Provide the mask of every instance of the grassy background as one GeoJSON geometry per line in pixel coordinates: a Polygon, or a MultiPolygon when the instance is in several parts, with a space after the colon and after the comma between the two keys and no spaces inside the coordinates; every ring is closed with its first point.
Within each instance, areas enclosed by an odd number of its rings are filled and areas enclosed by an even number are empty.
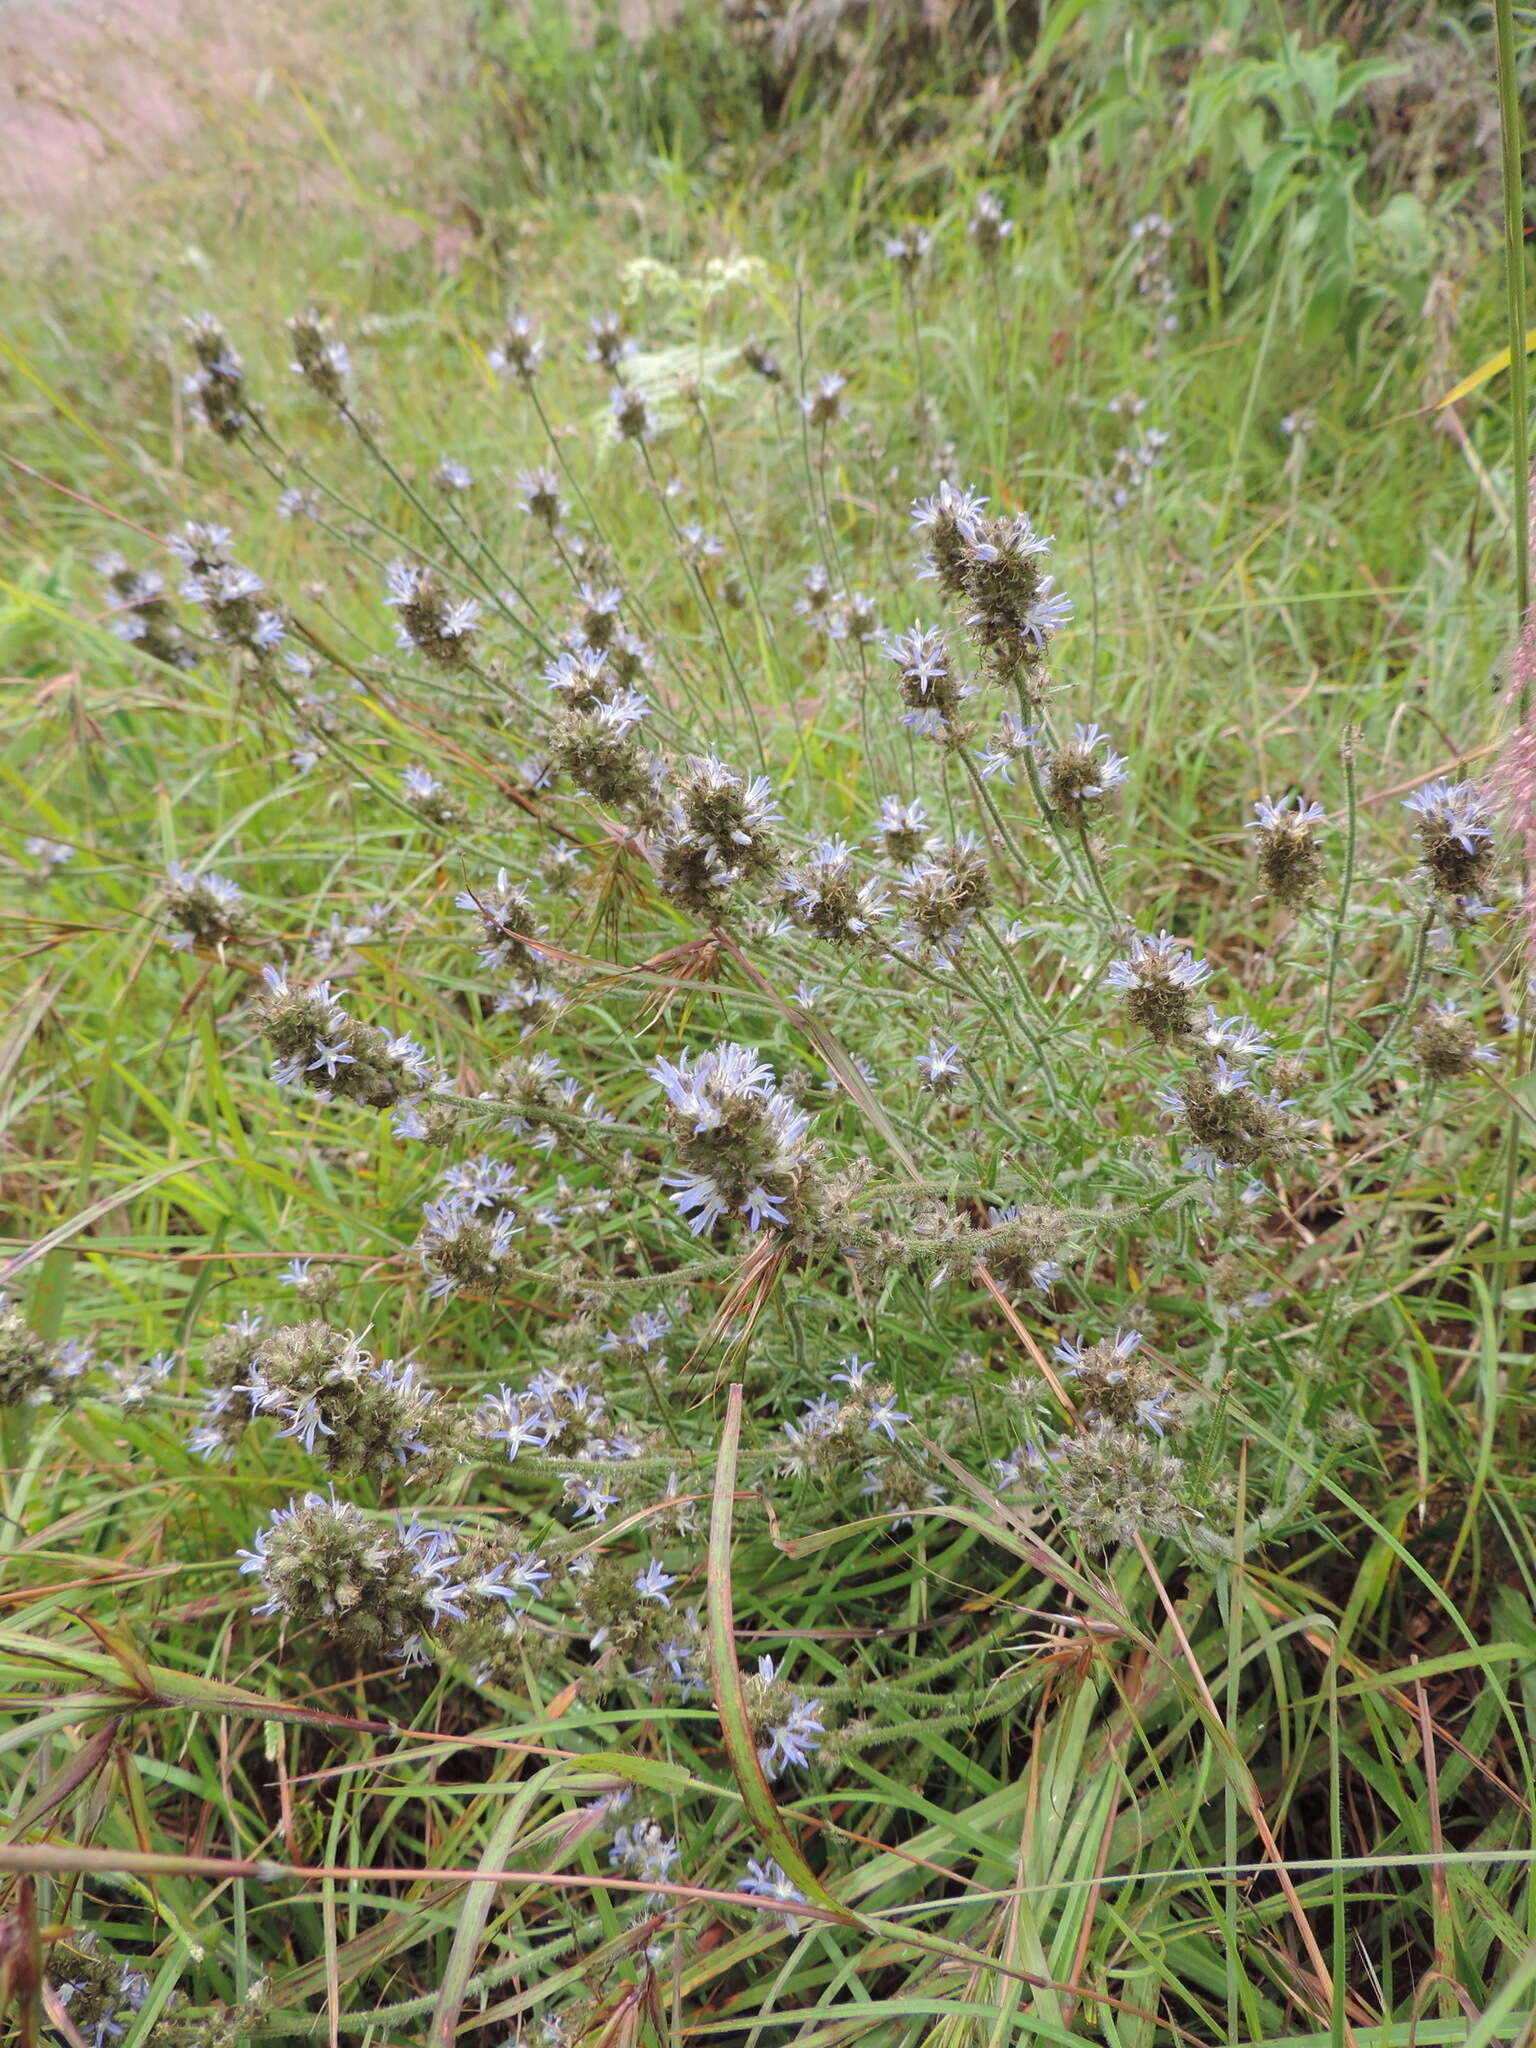
{"type": "MultiPolygon", "coordinates": [[[[425,1306],[406,1251],[437,1168],[364,1119],[280,1096],[264,1078],[240,968],[168,954],[153,909],[166,862],[193,859],[235,877],[291,953],[363,902],[384,909],[361,971],[373,1017],[435,1032],[470,1078],[504,1053],[450,935],[454,891],[530,845],[506,788],[518,749],[475,702],[392,671],[363,514],[422,533],[388,476],[359,471],[340,430],[289,391],[281,317],[312,299],[335,310],[402,475],[422,480],[445,451],[471,466],[477,531],[553,607],[512,503],[512,475],[549,452],[539,421],[482,363],[509,300],[559,338],[542,399],[679,676],[678,717],[744,754],[739,699],[653,497],[601,431],[605,392],[574,342],[638,258],[658,266],[630,313],[658,383],[702,364],[711,435],[673,425],[658,460],[759,585],[726,630],[790,816],[856,835],[906,746],[862,709],[857,663],[810,647],[791,610],[828,527],[892,625],[912,602],[902,512],[949,443],[957,475],[1050,528],[1079,616],[1058,668],[1066,715],[1103,718],[1133,761],[1112,855],[1116,894],[1143,928],[1185,931],[1245,988],[1254,1014],[1320,1045],[1315,996],[1329,932],[1258,911],[1241,824],[1256,796],[1297,786],[1340,806],[1345,732],[1358,727],[1363,867],[1343,986],[1352,1046],[1386,1027],[1415,939],[1402,794],[1428,773],[1474,772],[1495,750],[1514,607],[1511,422],[1502,378],[1440,422],[1423,409],[1506,339],[1497,198],[1477,120],[1496,108],[1488,25],[1474,9],[1355,21],[1294,11],[1093,6],[930,45],[877,31],[768,78],[713,17],[686,16],[637,54],[605,32],[584,49],[561,16],[313,14],[295,62],[212,98],[149,181],[109,179],[63,217],[19,222],[2,397],[11,1014],[4,1042],[8,1283],[43,1336],[88,1339],[113,1366],[177,1350],[168,1392],[4,1414],[4,1789],[16,1934],[89,1925],[155,1983],[128,2041],[155,2040],[173,1991],[206,2017],[270,1984],[240,2037],[500,2040],[557,2012],[578,2038],[869,2040],[1513,2040],[1532,2012],[1533,1592],[1527,1182],[1502,1213],[1507,1120],[1531,1112],[1519,1065],[1433,1122],[1407,1084],[1329,1099],[1337,1180],[1303,1187],[1254,1268],[1285,1312],[1211,1381],[1232,1443],[1237,1537],[1225,1561],[1118,1552],[1102,1570],[1125,1633],[1045,1632],[1061,1601],[1025,1525],[988,1502],[907,1535],[836,1529],[802,1496],[785,1509],[788,1552],[745,1510],[730,1561],[743,1662],[769,1640],[858,1720],[895,1663],[928,1705],[783,1804],[796,1839],[855,1922],[778,1923],[705,1902],[655,1980],[600,1840],[567,1823],[591,1787],[633,1779],[685,1845],[685,1884],[728,1893],[759,1842],[730,1779],[714,1705],[588,1696],[559,1658],[511,1686],[369,1674],[252,1621],[232,1553],[314,1468],[270,1437],[213,1472],[183,1449],[206,1335],[246,1308],[279,1309],[281,1265],[311,1251],[344,1263],[346,1312],[466,1391],[523,1376],[541,1341],[539,1304],[425,1306]],[[215,517],[328,644],[383,677],[310,773],[293,766],[294,720],[212,661],[181,674],[136,663],[114,638],[88,562],[102,547],[215,517]],[[207,304],[228,324],[285,440],[357,497],[352,548],[276,517],[270,481],[190,431],[179,397],[179,317],[207,304]],[[851,411],[817,515],[794,409],[735,363],[749,332],[811,370],[852,369],[851,411]],[[1327,82],[1286,59],[1285,26],[1340,65],[1382,58],[1438,82],[1440,140],[1426,170],[1382,101],[1326,110],[1327,82]],[[1112,519],[1099,492],[1125,430],[1105,407],[1130,388],[1172,440],[1148,487],[1112,519]],[[1129,223],[1154,208],[1173,219],[1176,334],[1134,292],[1129,223]],[[433,834],[393,797],[409,761],[427,760],[471,806],[463,833],[433,834]],[[997,298],[963,244],[983,184],[1018,222],[997,298]],[[939,244],[912,319],[879,241],[914,216],[939,244]],[[469,1891],[446,1874],[483,1865],[538,1877],[469,1891]],[[1286,1497],[1278,1539],[1249,1547],[1244,1522],[1286,1497]],[[26,843],[37,833],[74,849],[50,874],[26,843]],[[454,1942],[473,1899],[485,1942],[454,1942]]],[[[1055,1171],[1082,1184],[1144,1128],[1155,1065],[1086,1024],[1063,1044],[1111,1074],[1055,1171]]],[[[944,1387],[956,1327],[910,1300],[881,1329],[912,1385],[944,1387]]],[[[1155,1294],[1171,1322],[1204,1313],[1122,1243],[1084,1280],[1084,1307],[1155,1294]]],[[[1503,924],[1453,971],[1511,1009],[1525,975],[1517,930],[1503,924]]],[[[786,1403],[787,1334],[747,1374],[758,1459],[786,1403]]],[[[466,1481],[454,1501],[493,1518],[527,1507],[511,1488],[466,1481]]],[[[687,1406],[707,1496],[722,1401],[687,1406]]],[[[562,942],[598,952],[606,926],[590,898],[563,915],[562,942]]],[[[588,1019],[594,1065],[633,1028],[618,1000],[588,1019]]],[[[866,1015],[853,983],[834,996],[852,1044],[866,1015]]]]}

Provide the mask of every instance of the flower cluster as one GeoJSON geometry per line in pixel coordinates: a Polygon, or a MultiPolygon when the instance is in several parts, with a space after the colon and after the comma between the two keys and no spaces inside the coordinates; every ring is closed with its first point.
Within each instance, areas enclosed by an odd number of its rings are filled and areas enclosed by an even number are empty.
{"type": "Polygon", "coordinates": [[[256,923],[237,883],[210,870],[197,874],[177,862],[171,862],[161,894],[161,911],[170,928],[166,941],[175,951],[221,951],[226,946],[250,941],[256,934],[256,923]]]}
{"type": "Polygon", "coordinates": [[[754,1231],[765,1223],[793,1229],[805,1221],[814,1205],[817,1180],[809,1114],[776,1083],[774,1071],[756,1052],[732,1041],[695,1055],[681,1054],[676,1062],[659,1058],[649,1071],[666,1093],[668,1126],[683,1170],[662,1180],[694,1235],[709,1232],[724,1218],[742,1215],[754,1231]]]}
{"type": "Polygon", "coordinates": [[[1247,828],[1255,833],[1258,863],[1264,895],[1285,909],[1300,910],[1313,902],[1323,881],[1324,863],[1314,836],[1314,828],[1327,818],[1323,807],[1298,795],[1275,802],[1263,797],[1254,806],[1255,816],[1247,828]]]}
{"type": "Polygon", "coordinates": [[[692,758],[674,781],[669,809],[657,832],[655,858],[662,889],[677,906],[713,923],[724,913],[736,888],[764,880],[776,871],[781,857],[776,828],[781,816],[767,777],[745,778],[712,754],[692,758]]]}
{"type": "Polygon", "coordinates": [[[197,367],[185,381],[182,389],[204,423],[223,440],[237,440],[251,423],[252,414],[245,386],[245,373],[241,358],[228,339],[223,326],[213,314],[206,312],[186,318],[183,327],[197,367]]]}
{"type": "Polygon", "coordinates": [[[437,571],[418,563],[401,560],[388,566],[386,604],[398,613],[397,645],[404,651],[416,651],[435,667],[448,671],[459,670],[471,662],[480,613],[479,601],[472,597],[450,598],[437,571]]]}
{"type": "Polygon", "coordinates": [[[347,346],[332,334],[328,323],[314,308],[289,318],[288,329],[294,354],[291,367],[323,403],[339,410],[346,407],[351,366],[347,346]]]}
{"type": "Polygon", "coordinates": [[[282,1088],[308,1087],[325,1101],[341,1097],[369,1107],[384,1108],[418,1097],[436,1085],[439,1073],[427,1054],[408,1033],[395,1036],[352,1017],[344,1007],[344,991],[334,991],[327,979],[309,984],[291,980],[287,970],[269,965],[263,968],[265,994],[256,1007],[257,1021],[273,1052],[272,1077],[282,1088]]]}
{"type": "Polygon", "coordinates": [[[338,1476],[377,1475],[407,1466],[423,1476],[440,1467],[456,1442],[453,1422],[414,1361],[376,1360],[357,1336],[320,1321],[278,1327],[263,1338],[237,1391],[248,1399],[251,1416],[272,1416],[283,1423],[278,1436],[294,1439],[338,1476]]]}

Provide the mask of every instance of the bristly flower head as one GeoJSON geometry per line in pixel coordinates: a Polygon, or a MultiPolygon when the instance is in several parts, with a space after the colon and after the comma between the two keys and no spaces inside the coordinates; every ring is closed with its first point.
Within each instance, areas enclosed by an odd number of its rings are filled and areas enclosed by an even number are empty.
{"type": "Polygon", "coordinates": [[[551,468],[541,466],[519,472],[516,481],[519,505],[523,513],[553,533],[559,530],[565,518],[567,507],[560,493],[558,476],[551,468]]]}
{"type": "Polygon", "coordinates": [[[937,738],[950,747],[963,744],[975,727],[957,716],[963,703],[975,693],[974,686],[955,673],[946,638],[940,629],[917,626],[886,641],[884,650],[895,669],[899,696],[905,708],[901,722],[921,736],[937,738]]]}
{"type": "Polygon", "coordinates": [[[638,443],[649,442],[657,429],[646,393],[636,385],[617,383],[610,392],[611,425],[617,438],[638,443]]]}
{"type": "Polygon", "coordinates": [[[1426,1014],[1413,1031],[1413,1049],[1425,1077],[1432,1081],[1450,1080],[1498,1064],[1501,1055],[1493,1045],[1479,1042],[1477,1030],[1453,999],[1430,999],[1426,1014]]]}
{"type": "Polygon", "coordinates": [[[435,571],[418,563],[398,561],[388,566],[386,605],[396,609],[399,616],[397,643],[403,650],[420,652],[432,665],[449,671],[463,668],[471,659],[481,606],[475,598],[450,599],[435,571]]]}
{"type": "Polygon", "coordinates": [[[1492,807],[1486,794],[1471,780],[1453,784],[1442,778],[1430,782],[1405,800],[1404,807],[1416,814],[1421,853],[1421,869],[1432,889],[1454,909],[1461,904],[1479,904],[1489,885],[1496,858],[1492,807]]]}
{"type": "Polygon", "coordinates": [[[354,1655],[421,1658],[423,1635],[462,1615],[461,1588],[448,1578],[459,1557],[456,1543],[450,1532],[396,1516],[393,1527],[368,1521],[353,1504],[312,1492],[275,1511],[248,1551],[239,1552],[242,1573],[258,1575],[266,1598],[254,1612],[300,1627],[316,1624],[354,1655]]]}
{"type": "Polygon", "coordinates": [[[974,544],[977,525],[984,513],[987,500],[969,489],[960,490],[944,480],[932,496],[914,502],[911,512],[912,530],[924,536],[930,574],[936,578],[947,596],[958,599],[965,595],[971,548],[974,544]]]}
{"type": "Polygon", "coordinates": [[[276,650],[288,634],[282,612],[261,601],[265,586],[260,576],[242,564],[228,559],[191,569],[181,585],[181,595],[202,611],[215,638],[224,644],[245,650],[259,670],[270,671],[276,650]]]}
{"type": "Polygon", "coordinates": [[[1050,550],[1050,537],[1040,535],[1023,512],[973,520],[965,545],[964,596],[971,608],[963,623],[990,671],[1000,682],[1030,681],[1043,663],[1053,637],[1070,621],[1073,607],[1069,598],[1054,591],[1054,578],[1040,566],[1050,550]]]}
{"type": "Polygon", "coordinates": [[[801,399],[802,410],[812,426],[826,428],[843,418],[843,395],[849,379],[841,373],[833,371],[824,375],[801,399]]]}
{"type": "Polygon", "coordinates": [[[544,345],[531,321],[521,313],[510,318],[499,343],[488,350],[487,363],[498,376],[509,377],[526,385],[531,385],[538,373],[544,352],[544,345]]]}
{"type": "Polygon", "coordinates": [[[1167,1043],[1189,1033],[1193,1017],[1191,997],[1210,976],[1210,967],[1195,957],[1188,942],[1164,931],[1153,938],[1133,934],[1126,957],[1112,962],[1105,978],[1106,985],[1123,993],[1130,1018],[1159,1043],[1167,1043]]]}
{"type": "Polygon", "coordinates": [[[812,1192],[813,1164],[809,1114],[777,1086],[773,1069],[753,1050],[732,1042],[695,1055],[682,1054],[676,1063],[659,1058],[650,1071],[667,1095],[667,1124],[685,1171],[663,1179],[695,1236],[711,1229],[724,1217],[741,1214],[753,1230],[767,1223],[791,1228],[804,1214],[812,1192]]]}
{"type": "Polygon", "coordinates": [[[910,863],[927,850],[933,836],[926,807],[920,799],[908,800],[892,795],[882,797],[879,818],[869,841],[887,858],[905,865],[910,863]]]}
{"type": "Polygon", "coordinates": [[[173,950],[188,951],[198,948],[215,951],[253,937],[256,927],[238,884],[212,871],[197,873],[173,861],[168,870],[162,896],[165,918],[174,927],[167,939],[173,950]]]}
{"type": "Polygon", "coordinates": [[[931,250],[931,238],[926,230],[914,224],[906,224],[896,235],[885,237],[883,244],[883,252],[886,259],[898,268],[904,278],[910,279],[922,265],[931,250]]]}
{"type": "Polygon", "coordinates": [[[911,865],[900,878],[897,888],[907,915],[907,937],[947,959],[956,955],[975,916],[990,905],[994,891],[984,850],[973,834],[963,833],[951,842],[941,842],[911,865]]]}
{"type": "Polygon", "coordinates": [[[1302,909],[1314,899],[1323,879],[1323,860],[1314,838],[1313,828],[1327,819],[1322,806],[1296,795],[1274,802],[1265,796],[1254,804],[1255,818],[1244,828],[1255,832],[1259,866],[1264,895],[1286,909],[1302,909]]]}
{"type": "Polygon", "coordinates": [[[1100,1421],[1060,1441],[1048,1469],[1065,1518],[1087,1544],[1105,1549],[1143,1537],[1180,1535],[1195,1517],[1183,1496],[1184,1464],[1161,1444],[1133,1426],[1100,1421]]]}
{"type": "Polygon", "coordinates": [[[111,622],[112,633],[147,656],[175,667],[193,667],[198,656],[188,645],[160,573],[154,570],[137,571],[121,556],[114,553],[102,557],[96,565],[117,608],[111,622]]]}
{"type": "Polygon", "coordinates": [[[936,1095],[945,1096],[951,1095],[964,1076],[964,1068],[958,1045],[952,1044],[946,1046],[936,1038],[931,1041],[927,1052],[915,1057],[923,1088],[936,1095]]]}
{"type": "Polygon", "coordinates": [[[333,992],[328,980],[307,984],[291,980],[285,970],[268,965],[262,969],[266,992],[255,1010],[258,1024],[273,1051],[272,1077],[281,1087],[309,1087],[324,1102],[339,1096],[373,1108],[393,1107],[436,1086],[440,1075],[426,1053],[408,1034],[395,1037],[348,1015],[341,992],[333,992]]]}
{"type": "Polygon", "coordinates": [[[331,334],[328,323],[315,309],[293,316],[287,322],[294,353],[291,367],[324,403],[340,410],[348,399],[347,382],[351,366],[346,345],[331,334]]]}
{"type": "Polygon", "coordinates": [[[1065,1339],[1055,1344],[1054,1355],[1066,1368],[1065,1377],[1073,1381],[1073,1394],[1087,1422],[1104,1421],[1119,1425],[1144,1425],[1161,1438],[1170,1415],[1173,1387],[1167,1376],[1143,1353],[1141,1333],[1133,1329],[1117,1331],[1115,1337],[1087,1347],[1065,1339]]]}
{"type": "Polygon", "coordinates": [[[967,232],[973,240],[979,256],[987,263],[995,262],[1001,251],[1003,243],[1014,233],[1014,222],[1004,215],[1000,203],[991,192],[984,190],[978,194],[972,214],[967,224],[967,232]]]}
{"type": "Polygon", "coordinates": [[[467,888],[456,895],[456,906],[478,916],[482,931],[481,963],[492,972],[511,970],[526,974],[537,968],[540,956],[525,943],[546,930],[524,885],[511,879],[506,868],[499,869],[493,887],[476,892],[467,888]]]}
{"type": "Polygon", "coordinates": [[[609,311],[591,318],[588,322],[588,337],[584,351],[586,361],[600,366],[617,378],[623,360],[635,351],[635,342],[624,334],[621,316],[609,311]]]}
{"type": "Polygon", "coordinates": [[[201,419],[220,439],[236,440],[251,422],[253,410],[246,396],[244,366],[215,315],[207,312],[185,318],[184,329],[198,368],[185,382],[184,393],[194,404],[201,419]]]}
{"type": "Polygon", "coordinates": [[[680,907],[712,921],[722,914],[735,888],[765,879],[779,865],[778,807],[767,777],[745,778],[711,754],[692,758],[675,780],[670,811],[656,839],[656,858],[663,891],[680,907]]]}
{"type": "Polygon", "coordinates": [[[821,1704],[792,1689],[779,1675],[774,1659],[766,1655],[759,1657],[757,1672],[745,1678],[742,1689],[749,1725],[759,1743],[758,1758],[766,1777],[773,1781],[787,1768],[806,1769],[825,1736],[821,1704]]]}
{"type": "Polygon", "coordinates": [[[857,877],[852,849],[840,839],[830,837],[784,868],[778,884],[792,920],[821,939],[853,948],[870,944],[879,921],[888,914],[885,884],[877,877],[857,877]]]}
{"type": "Polygon", "coordinates": [[[1045,764],[1045,783],[1048,800],[1063,822],[1071,829],[1085,828],[1100,814],[1113,794],[1127,781],[1127,758],[1114,752],[1108,737],[1097,724],[1075,723],[1072,738],[1048,755],[1045,764]]]}

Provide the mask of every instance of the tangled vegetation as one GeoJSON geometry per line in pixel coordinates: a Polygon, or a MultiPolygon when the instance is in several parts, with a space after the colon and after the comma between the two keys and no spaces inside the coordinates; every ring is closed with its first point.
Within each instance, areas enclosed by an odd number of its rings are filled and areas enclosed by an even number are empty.
{"type": "MultiPolygon", "coordinates": [[[[1381,172],[1344,265],[1334,181],[1358,144],[1344,110],[1410,58],[1355,52],[1302,18],[1188,9],[1183,41],[1129,9],[1066,7],[998,88],[1079,78],[1050,148],[1014,162],[982,96],[882,161],[834,123],[821,174],[773,161],[480,162],[472,234],[390,249],[361,201],[352,215],[268,196],[249,219],[213,177],[183,263],[151,224],[98,254],[90,290],[40,271],[32,329],[13,343],[7,533],[19,562],[0,627],[21,710],[7,741],[16,1005],[7,1039],[9,1256],[0,1316],[4,1957],[24,2039],[513,2042],[1514,2039],[1532,2012],[1531,851],[1519,662],[1523,429],[1495,381],[1439,415],[1419,411],[1499,346],[1510,313],[1472,176],[1440,206],[1381,172]],[[1230,15],[1252,146],[1241,178],[1213,141],[1210,55],[1181,66],[1198,15],[1230,15]],[[1129,122],[1093,40],[1122,15],[1129,122]]],[[[307,109],[336,157],[367,101],[307,109]]],[[[430,103],[445,135],[488,82],[430,103]]]]}

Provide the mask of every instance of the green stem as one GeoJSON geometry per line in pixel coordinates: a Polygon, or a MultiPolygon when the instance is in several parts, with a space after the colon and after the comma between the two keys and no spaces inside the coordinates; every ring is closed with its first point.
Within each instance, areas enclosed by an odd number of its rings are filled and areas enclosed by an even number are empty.
{"type": "Polygon", "coordinates": [[[1333,1026],[1335,997],[1357,855],[1359,814],[1356,757],[1357,736],[1354,727],[1346,728],[1343,745],[1347,821],[1345,861],[1340,887],[1337,914],[1331,941],[1323,1013],[1324,1044],[1331,1076],[1337,1079],[1338,1065],[1333,1026]]]}

